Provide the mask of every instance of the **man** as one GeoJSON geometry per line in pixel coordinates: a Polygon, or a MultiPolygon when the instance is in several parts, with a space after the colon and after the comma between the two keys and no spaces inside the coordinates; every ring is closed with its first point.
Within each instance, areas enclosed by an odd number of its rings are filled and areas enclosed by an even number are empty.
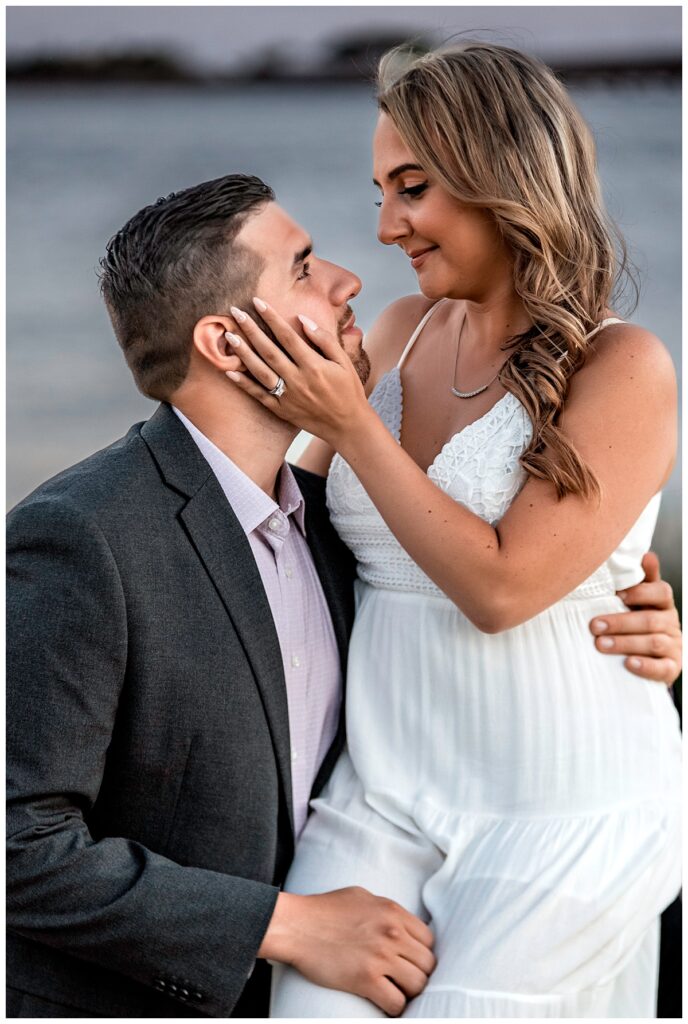
{"type": "MultiPolygon", "coordinates": [[[[102,289],[118,340],[140,390],[162,403],[149,422],[133,427],[126,437],[43,485],[12,511],[9,523],[8,765],[9,1016],[266,1016],[270,960],[289,962],[318,983],[359,993],[394,1015],[422,988],[434,965],[429,928],[397,905],[357,889],[306,897],[278,893],[307,812],[308,798],[320,790],[342,746],[341,691],[352,615],[353,561],[327,521],[322,479],[283,464],[295,431],[229,384],[224,373],[237,364],[225,335],[238,327],[231,308],[246,308],[253,294],[265,295],[295,325],[300,313],[336,330],[363,378],[368,368],[348,303],[361,288],[355,275],[311,256],[311,242],[275,203],[271,190],[256,178],[234,175],[187,189],[141,211],[112,239],[103,263],[102,289]]],[[[642,654],[650,649],[648,636],[615,637],[616,650],[642,654]]],[[[660,616],[661,634],[674,631],[675,612],[668,606],[660,616]]],[[[660,652],[678,658],[676,643],[660,652]]]]}

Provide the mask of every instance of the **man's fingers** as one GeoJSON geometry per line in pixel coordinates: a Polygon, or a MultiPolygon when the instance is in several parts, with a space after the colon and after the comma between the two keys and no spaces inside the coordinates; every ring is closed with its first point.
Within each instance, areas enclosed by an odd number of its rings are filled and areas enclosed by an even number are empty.
{"type": "Polygon", "coordinates": [[[435,940],[434,934],[428,926],[416,916],[405,910],[403,924],[406,929],[412,937],[424,946],[429,949],[433,947],[435,940]]]}
{"type": "Polygon", "coordinates": [[[672,588],[666,581],[658,580],[653,582],[643,582],[620,593],[625,604],[629,607],[653,607],[663,609],[674,607],[674,597],[672,588]]]}
{"type": "Polygon", "coordinates": [[[389,1017],[397,1017],[402,1014],[406,1006],[407,999],[403,992],[389,978],[381,977],[370,991],[362,994],[385,1012],[389,1017]]]}
{"type": "Polygon", "coordinates": [[[414,963],[400,956],[395,961],[391,968],[390,977],[409,999],[413,998],[423,991],[428,981],[428,975],[417,967],[414,963]]]}
{"type": "Polygon", "coordinates": [[[679,629],[678,617],[675,610],[657,611],[653,609],[642,611],[610,614],[594,618],[590,624],[591,632],[597,636],[603,636],[656,633],[670,633],[679,629]]]}
{"type": "Polygon", "coordinates": [[[611,637],[603,636],[595,638],[595,647],[603,653],[630,655],[638,655],[656,659],[672,656],[675,646],[675,639],[666,634],[658,633],[646,633],[611,637]]]}
{"type": "Polygon", "coordinates": [[[643,557],[641,564],[645,574],[645,580],[648,582],[654,582],[659,581],[661,577],[659,560],[657,556],[654,552],[647,552],[643,557]]]}
{"type": "Polygon", "coordinates": [[[409,936],[408,944],[401,949],[399,954],[412,963],[427,976],[431,974],[436,965],[436,958],[429,948],[415,939],[409,936]]]}
{"type": "Polygon", "coordinates": [[[645,679],[670,685],[675,681],[679,673],[677,663],[668,658],[663,659],[633,656],[624,661],[625,667],[632,673],[645,679]]]}

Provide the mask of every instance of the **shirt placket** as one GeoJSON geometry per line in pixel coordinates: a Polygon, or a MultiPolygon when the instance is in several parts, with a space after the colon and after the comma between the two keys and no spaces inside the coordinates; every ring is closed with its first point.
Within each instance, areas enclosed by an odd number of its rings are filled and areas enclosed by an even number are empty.
{"type": "Polygon", "coordinates": [[[307,666],[305,662],[304,608],[306,603],[301,576],[297,570],[297,554],[294,548],[290,519],[280,510],[276,510],[267,521],[267,538],[274,555],[279,591],[280,611],[279,620],[283,624],[280,637],[285,675],[289,713],[292,786],[296,817],[295,826],[298,833],[303,822],[308,791],[307,706],[307,666]]]}

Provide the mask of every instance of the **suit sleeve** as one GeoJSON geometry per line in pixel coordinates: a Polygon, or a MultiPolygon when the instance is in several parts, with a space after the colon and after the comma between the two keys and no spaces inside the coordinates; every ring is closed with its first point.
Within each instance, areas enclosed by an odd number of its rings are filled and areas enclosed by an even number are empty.
{"type": "Polygon", "coordinates": [[[273,912],[278,890],[266,884],[178,864],[126,838],[110,837],[94,840],[85,822],[98,794],[125,677],[127,654],[127,612],[119,572],[109,546],[98,525],[63,499],[29,501],[9,515],[7,549],[7,761],[8,769],[7,926],[21,935],[121,973],[169,994],[176,978],[188,980],[189,999],[210,1016],[228,1016],[245,984],[273,912]]]}

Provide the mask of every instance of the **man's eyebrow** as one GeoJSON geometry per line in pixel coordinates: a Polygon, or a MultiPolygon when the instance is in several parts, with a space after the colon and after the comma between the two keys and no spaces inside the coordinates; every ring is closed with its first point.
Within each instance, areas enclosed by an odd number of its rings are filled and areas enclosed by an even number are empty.
{"type": "Polygon", "coordinates": [[[313,250],[313,243],[311,239],[303,250],[295,254],[292,266],[293,269],[306,260],[311,254],[313,250]]]}
{"type": "MultiPolygon", "coordinates": [[[[422,171],[424,170],[420,165],[412,163],[405,163],[400,165],[399,165],[390,171],[387,176],[387,180],[389,183],[393,182],[395,178],[408,171],[422,171]]],[[[379,188],[381,187],[379,183],[376,179],[373,179],[373,183],[379,188]]]]}

